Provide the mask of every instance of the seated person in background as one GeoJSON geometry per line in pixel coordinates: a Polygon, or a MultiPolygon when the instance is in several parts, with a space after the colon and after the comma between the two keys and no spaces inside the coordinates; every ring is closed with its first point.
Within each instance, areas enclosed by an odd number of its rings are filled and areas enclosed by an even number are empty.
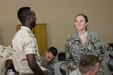
{"type": "Polygon", "coordinates": [[[10,57],[12,48],[10,47],[12,46],[8,46],[2,45],[0,43],[0,75],[4,75],[4,74],[6,71],[5,64],[4,64],[9,57],[10,57]]]}
{"type": "Polygon", "coordinates": [[[98,72],[100,67],[100,62],[98,57],[94,55],[85,55],[81,56],[79,63],[79,68],[78,68],[69,74],[72,75],[97,75],[98,72]]]}
{"type": "Polygon", "coordinates": [[[14,73],[16,75],[20,74],[15,70],[14,65],[12,59],[8,58],[5,62],[5,68],[6,70],[5,75],[9,75],[9,71],[14,73]]]}
{"type": "MultiPolygon", "coordinates": [[[[39,62],[40,66],[41,66],[47,69],[45,72],[46,75],[54,75],[54,70],[53,66],[55,62],[54,63],[54,59],[58,53],[58,50],[54,47],[50,47],[45,53],[43,57],[39,56],[37,56],[37,62],[39,62]]],[[[5,63],[6,72],[6,74],[8,70],[12,69],[14,73],[15,72],[17,74],[19,73],[17,72],[16,71],[14,67],[12,59],[8,58],[10,59],[7,59],[5,63]]]]}
{"type": "Polygon", "coordinates": [[[47,69],[46,75],[54,75],[54,70],[53,66],[55,62],[54,63],[54,59],[58,53],[58,52],[57,48],[53,47],[50,47],[45,53],[43,57],[37,57],[37,60],[41,63],[39,64],[47,69]]]}

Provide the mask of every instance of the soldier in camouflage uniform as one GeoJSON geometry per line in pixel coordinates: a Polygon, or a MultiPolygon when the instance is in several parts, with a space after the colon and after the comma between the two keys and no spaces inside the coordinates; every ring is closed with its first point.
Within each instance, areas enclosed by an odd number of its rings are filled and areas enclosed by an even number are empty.
{"type": "Polygon", "coordinates": [[[79,68],[78,68],[74,71],[69,74],[71,75],[97,75],[98,72],[100,67],[100,62],[98,57],[94,55],[89,55],[91,54],[87,55],[84,55],[80,57],[79,64],[79,68]]]}
{"type": "MultiPolygon", "coordinates": [[[[95,55],[99,57],[99,60],[103,61],[102,60],[103,58],[105,53],[104,50],[102,43],[98,38],[96,34],[93,33],[88,31],[87,29],[88,23],[88,19],[86,15],[82,14],[78,14],[75,18],[75,27],[77,31],[77,33],[74,33],[67,41],[65,46],[66,56],[66,63],[70,73],[71,71],[75,70],[78,66],[79,60],[82,55],[86,54],[90,54],[95,55]]],[[[104,75],[102,70],[99,74],[100,75],[104,75]]]]}
{"type": "Polygon", "coordinates": [[[44,53],[46,54],[42,57],[37,57],[37,60],[41,63],[39,64],[48,70],[45,71],[45,75],[54,75],[54,68],[53,67],[55,63],[54,59],[56,56],[58,52],[56,48],[55,47],[51,47],[44,53]]]}

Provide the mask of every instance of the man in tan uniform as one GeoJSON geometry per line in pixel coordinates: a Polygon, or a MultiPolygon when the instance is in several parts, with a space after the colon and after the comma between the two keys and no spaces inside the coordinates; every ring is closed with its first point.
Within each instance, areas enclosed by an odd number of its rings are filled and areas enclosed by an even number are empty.
{"type": "Polygon", "coordinates": [[[17,72],[19,72],[19,75],[44,75],[44,72],[42,71],[44,68],[39,66],[38,62],[36,60],[36,56],[40,56],[38,52],[37,42],[35,37],[33,33],[32,34],[32,29],[36,24],[36,17],[34,11],[32,11],[30,7],[23,7],[19,9],[17,14],[18,18],[22,24],[21,28],[20,29],[15,35],[12,41],[12,45],[13,49],[12,54],[12,58],[14,66],[17,72]]]}

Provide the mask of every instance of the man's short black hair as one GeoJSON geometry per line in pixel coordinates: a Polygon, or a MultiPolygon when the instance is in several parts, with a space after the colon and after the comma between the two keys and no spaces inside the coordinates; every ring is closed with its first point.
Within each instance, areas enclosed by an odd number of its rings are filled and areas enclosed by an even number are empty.
{"type": "Polygon", "coordinates": [[[96,63],[98,62],[99,64],[100,62],[99,58],[95,55],[89,55],[91,54],[87,55],[83,55],[80,57],[79,66],[79,70],[82,71],[80,72],[84,74],[85,73],[92,70],[93,71],[96,63]]]}
{"type": "Polygon", "coordinates": [[[27,15],[29,15],[31,8],[29,7],[21,7],[18,11],[17,15],[19,20],[20,20],[21,23],[24,23],[26,20],[27,15]]]}
{"type": "Polygon", "coordinates": [[[53,47],[51,47],[47,50],[50,52],[55,56],[56,56],[58,52],[57,48],[53,47]]]}

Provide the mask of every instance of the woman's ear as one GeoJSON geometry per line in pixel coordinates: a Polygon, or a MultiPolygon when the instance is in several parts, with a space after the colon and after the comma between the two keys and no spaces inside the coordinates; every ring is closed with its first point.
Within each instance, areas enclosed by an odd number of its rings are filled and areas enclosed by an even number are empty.
{"type": "Polygon", "coordinates": [[[87,28],[89,23],[87,21],[86,26],[87,28]]]}

